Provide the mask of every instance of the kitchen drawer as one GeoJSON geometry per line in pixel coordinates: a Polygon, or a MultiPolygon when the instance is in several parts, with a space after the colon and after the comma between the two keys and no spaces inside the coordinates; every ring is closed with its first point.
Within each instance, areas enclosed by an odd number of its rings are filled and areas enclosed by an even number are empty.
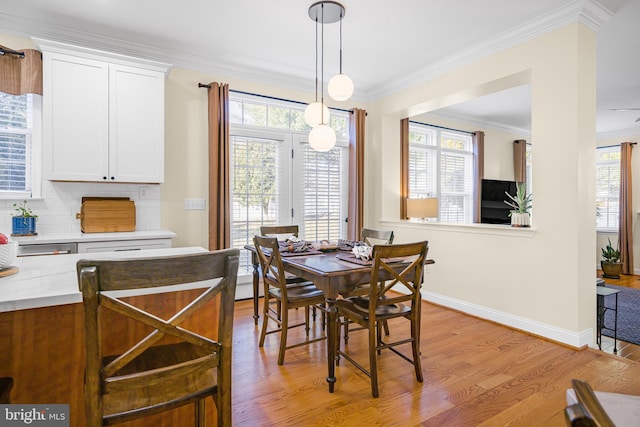
{"type": "Polygon", "coordinates": [[[34,256],[47,255],[70,254],[77,253],[77,243],[48,243],[46,244],[29,244],[27,245],[19,244],[17,257],[34,256]]]}
{"type": "Polygon", "coordinates": [[[147,249],[153,249],[172,248],[172,239],[168,238],[169,239],[157,239],[135,240],[113,241],[91,242],[79,242],[77,247],[78,253],[92,253],[99,252],[122,251],[133,251],[147,249]]]}

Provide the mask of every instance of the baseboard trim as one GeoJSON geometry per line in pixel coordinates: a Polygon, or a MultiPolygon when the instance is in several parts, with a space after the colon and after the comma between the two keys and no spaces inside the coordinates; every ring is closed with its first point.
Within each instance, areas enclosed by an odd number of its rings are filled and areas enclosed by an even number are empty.
{"type": "Polygon", "coordinates": [[[489,308],[453,298],[429,291],[423,290],[422,293],[423,298],[427,301],[484,319],[498,323],[519,330],[529,333],[576,348],[581,348],[589,346],[594,347],[594,334],[591,328],[578,332],[570,331],[522,317],[503,312],[489,308]]]}

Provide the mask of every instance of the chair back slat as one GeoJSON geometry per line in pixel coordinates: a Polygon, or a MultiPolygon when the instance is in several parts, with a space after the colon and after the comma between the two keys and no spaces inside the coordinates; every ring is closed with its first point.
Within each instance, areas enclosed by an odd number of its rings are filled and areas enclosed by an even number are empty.
{"type": "Polygon", "coordinates": [[[277,238],[281,236],[292,236],[299,237],[299,229],[298,225],[275,225],[271,226],[260,226],[260,233],[262,236],[275,237],[277,238]]]}
{"type": "Polygon", "coordinates": [[[394,237],[394,232],[391,230],[382,230],[367,228],[363,228],[361,232],[360,240],[371,246],[378,244],[384,244],[389,245],[393,243],[394,237]]]}
{"type": "Polygon", "coordinates": [[[99,269],[108,265],[108,269],[103,269],[100,274],[100,291],[126,290],[157,287],[191,283],[224,277],[227,269],[226,263],[211,263],[210,259],[200,254],[188,254],[168,257],[158,257],[146,259],[144,269],[139,268],[139,259],[85,260],[79,260],[77,264],[78,273],[86,266],[95,266],[99,269]]]}

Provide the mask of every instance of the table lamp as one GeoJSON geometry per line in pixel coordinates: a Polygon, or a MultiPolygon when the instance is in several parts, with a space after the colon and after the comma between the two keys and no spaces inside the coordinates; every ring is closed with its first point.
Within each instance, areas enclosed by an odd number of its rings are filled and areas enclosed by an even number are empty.
{"type": "Polygon", "coordinates": [[[407,199],[407,216],[410,218],[418,218],[423,221],[428,218],[437,218],[439,214],[438,207],[438,198],[416,198],[414,199],[407,199]]]}

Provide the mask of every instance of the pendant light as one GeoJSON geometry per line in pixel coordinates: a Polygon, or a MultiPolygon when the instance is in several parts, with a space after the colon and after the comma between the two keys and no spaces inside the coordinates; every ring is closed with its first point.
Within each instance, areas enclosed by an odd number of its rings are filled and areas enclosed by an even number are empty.
{"type": "MultiPolygon", "coordinates": [[[[321,103],[322,108],[318,108],[320,111],[320,123],[313,127],[309,135],[309,144],[315,151],[324,152],[331,150],[335,146],[336,140],[336,136],[334,130],[328,125],[329,121],[328,107],[325,113],[324,96],[324,91],[321,84],[321,103]]],[[[328,1],[322,1],[313,4],[309,9],[309,15],[316,23],[316,50],[317,48],[317,26],[318,22],[322,22],[321,45],[321,78],[324,82],[324,24],[338,21],[334,18],[338,11],[338,17],[342,16],[344,8],[339,3],[328,1]],[[325,15],[325,5],[327,8],[327,15],[325,15]]],[[[316,85],[316,98],[317,96],[317,83],[316,85]]]]}
{"type": "Polygon", "coordinates": [[[331,78],[328,84],[328,92],[332,99],[339,101],[344,101],[349,99],[353,93],[354,89],[354,85],[350,77],[342,72],[342,20],[344,16],[344,8],[342,8],[340,12],[340,31],[339,72],[340,73],[331,78]]]}

